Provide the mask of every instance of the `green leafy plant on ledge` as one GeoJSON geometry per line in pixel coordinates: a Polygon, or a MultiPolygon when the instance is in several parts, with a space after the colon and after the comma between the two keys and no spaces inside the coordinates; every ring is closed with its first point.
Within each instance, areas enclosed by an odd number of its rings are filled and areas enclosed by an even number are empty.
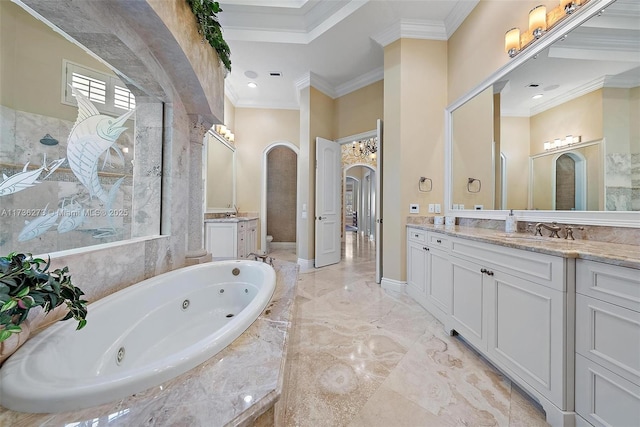
{"type": "Polygon", "coordinates": [[[222,11],[217,1],[207,0],[187,0],[196,18],[200,34],[208,41],[210,45],[214,48],[223,64],[228,71],[231,71],[230,49],[223,37],[222,30],[217,18],[217,14],[222,11]]]}
{"type": "Polygon", "coordinates": [[[31,254],[17,253],[13,252],[5,257],[0,257],[0,342],[9,338],[12,334],[21,332],[20,324],[26,320],[29,312],[33,308],[39,306],[43,308],[46,313],[65,303],[69,311],[62,320],[73,318],[78,321],[77,331],[86,325],[87,301],[80,299],[84,292],[73,285],[67,267],[49,271],[50,262],[39,258],[33,258],[31,254]]]}

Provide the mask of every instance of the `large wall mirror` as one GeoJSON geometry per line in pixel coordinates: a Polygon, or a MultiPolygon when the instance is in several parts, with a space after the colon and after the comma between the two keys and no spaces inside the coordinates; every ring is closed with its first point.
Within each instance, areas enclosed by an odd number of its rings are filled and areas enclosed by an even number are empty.
{"type": "Polygon", "coordinates": [[[205,134],[204,141],[204,147],[206,153],[203,157],[205,160],[205,168],[204,175],[206,179],[205,213],[227,213],[236,211],[236,202],[235,155],[235,147],[211,130],[205,134]]]}
{"type": "Polygon", "coordinates": [[[592,0],[565,20],[471,92],[448,108],[447,172],[448,186],[446,205],[449,214],[465,217],[504,219],[505,210],[518,210],[523,220],[560,220],[586,224],[638,226],[640,206],[640,50],[640,3],[634,0],[592,0]]]}

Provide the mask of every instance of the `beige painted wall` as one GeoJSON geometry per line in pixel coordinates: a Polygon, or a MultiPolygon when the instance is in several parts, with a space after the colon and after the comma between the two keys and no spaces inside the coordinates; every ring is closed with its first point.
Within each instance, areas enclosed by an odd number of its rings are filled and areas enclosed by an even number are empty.
{"type": "Polygon", "coordinates": [[[581,135],[583,143],[603,138],[603,111],[602,90],[600,89],[569,101],[531,117],[531,132],[530,151],[532,155],[544,152],[543,145],[545,141],[552,141],[556,138],[563,138],[567,135],[581,135]]]}
{"type": "Polygon", "coordinates": [[[61,104],[62,78],[63,69],[61,58],[89,67],[98,71],[114,75],[112,71],[100,62],[88,56],[84,50],[70,43],[57,33],[52,32],[48,26],[37,20],[19,6],[9,1],[0,1],[0,104],[17,110],[73,121],[77,118],[77,107],[61,104]],[[53,87],[61,87],[60,92],[51,92],[53,87]],[[38,67],[32,66],[36,58],[38,67]]]}
{"type": "Polygon", "coordinates": [[[463,204],[465,209],[473,209],[475,205],[482,205],[484,209],[493,209],[494,195],[494,164],[492,144],[494,140],[493,131],[493,91],[490,87],[468,102],[454,112],[452,125],[453,129],[452,166],[453,173],[452,186],[452,204],[463,204]],[[480,179],[480,184],[476,181],[467,187],[468,178],[480,179]]]}
{"type": "MultiPolygon", "coordinates": [[[[236,156],[236,198],[238,210],[242,212],[260,212],[261,205],[262,171],[263,152],[270,145],[276,142],[288,142],[299,147],[300,127],[300,116],[298,110],[243,108],[234,108],[235,113],[227,123],[233,123],[232,130],[235,134],[236,156]]],[[[258,236],[261,233],[259,223],[258,236]]]]}
{"type": "Polygon", "coordinates": [[[334,100],[334,125],[336,138],[349,136],[376,129],[376,120],[383,118],[384,90],[384,85],[382,80],[381,80],[343,96],[334,100]]]}
{"type": "Polygon", "coordinates": [[[558,5],[558,0],[520,0],[516,1],[494,0],[481,0],[448,41],[448,79],[447,83],[449,104],[453,102],[467,93],[504,65],[510,60],[504,49],[504,35],[511,27],[518,27],[522,30],[528,27],[528,13],[534,7],[541,4],[547,6],[548,11],[558,5]]]}
{"type": "Polygon", "coordinates": [[[529,117],[501,117],[501,150],[505,154],[506,160],[507,177],[506,181],[507,189],[507,207],[510,209],[523,210],[528,208],[529,169],[529,159],[528,144],[530,140],[529,121],[529,117]]]}
{"type": "Polygon", "coordinates": [[[383,193],[384,203],[382,217],[384,221],[383,275],[386,280],[406,281],[406,219],[410,203],[419,203],[421,212],[427,212],[427,203],[443,203],[443,182],[444,130],[443,113],[447,100],[446,86],[447,74],[447,46],[445,42],[426,40],[402,39],[385,47],[384,117],[385,121],[384,136],[385,141],[384,152],[383,193]],[[433,191],[429,193],[418,192],[418,182],[422,175],[433,179],[433,191]]]}

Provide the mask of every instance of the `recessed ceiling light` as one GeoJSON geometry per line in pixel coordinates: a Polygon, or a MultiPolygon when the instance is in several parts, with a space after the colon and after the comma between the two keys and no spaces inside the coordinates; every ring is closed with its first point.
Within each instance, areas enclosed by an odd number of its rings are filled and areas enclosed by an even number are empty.
{"type": "Polygon", "coordinates": [[[532,99],[538,99],[544,96],[542,95],[544,94],[537,94],[533,96],[532,99]]]}
{"type": "Polygon", "coordinates": [[[248,85],[248,87],[252,88],[256,88],[257,86],[258,85],[254,82],[249,82],[248,85]]]}
{"type": "Polygon", "coordinates": [[[258,75],[255,71],[249,70],[244,73],[244,74],[247,78],[254,79],[258,77],[258,75]]]}

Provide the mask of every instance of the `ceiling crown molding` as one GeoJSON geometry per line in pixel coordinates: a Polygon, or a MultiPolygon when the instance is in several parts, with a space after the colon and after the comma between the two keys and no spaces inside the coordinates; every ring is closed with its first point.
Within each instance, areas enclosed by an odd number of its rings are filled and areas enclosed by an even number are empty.
{"type": "Polygon", "coordinates": [[[384,79],[384,67],[379,67],[352,80],[340,85],[336,87],[334,91],[337,97],[343,96],[364,87],[376,82],[384,79]]]}
{"type": "Polygon", "coordinates": [[[447,40],[447,33],[444,22],[440,21],[426,20],[416,20],[402,19],[371,37],[376,43],[380,44],[383,48],[401,38],[436,40],[447,40]]]}
{"type": "Polygon", "coordinates": [[[469,0],[467,1],[460,1],[456,2],[454,7],[448,15],[444,18],[444,24],[446,29],[447,39],[453,35],[453,34],[472,11],[476,6],[479,2],[479,0],[469,0]]]}
{"type": "Polygon", "coordinates": [[[549,109],[560,105],[571,100],[592,92],[605,86],[605,76],[594,80],[556,97],[540,104],[530,109],[530,116],[536,115],[549,109]]]}
{"type": "Polygon", "coordinates": [[[300,78],[295,81],[296,90],[298,97],[301,90],[307,87],[311,86],[333,99],[334,99],[338,96],[332,86],[328,82],[312,72],[308,72],[300,78]]]}

